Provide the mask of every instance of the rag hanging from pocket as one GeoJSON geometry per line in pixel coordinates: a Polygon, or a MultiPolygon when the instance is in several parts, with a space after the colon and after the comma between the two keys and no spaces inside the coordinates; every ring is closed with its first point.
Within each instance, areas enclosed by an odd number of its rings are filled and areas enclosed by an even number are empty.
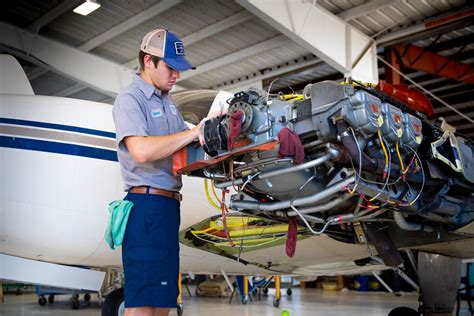
{"type": "Polygon", "coordinates": [[[115,246],[119,246],[122,245],[129,216],[131,210],[134,204],[130,201],[124,200],[117,200],[110,203],[108,208],[109,214],[108,225],[104,237],[111,249],[115,249],[115,246]]]}

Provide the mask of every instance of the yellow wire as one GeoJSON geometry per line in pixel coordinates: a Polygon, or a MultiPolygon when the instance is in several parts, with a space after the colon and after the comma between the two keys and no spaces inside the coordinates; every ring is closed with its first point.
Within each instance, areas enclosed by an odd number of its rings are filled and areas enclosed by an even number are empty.
{"type": "MultiPolygon", "coordinates": [[[[195,233],[195,231],[191,231],[192,234],[197,238],[201,240],[217,247],[219,246],[223,247],[223,246],[227,247],[231,247],[230,245],[228,246],[221,243],[225,243],[228,239],[223,237],[206,234],[207,235],[212,238],[217,239],[224,240],[221,242],[216,242],[205,239],[195,233]]],[[[242,248],[252,248],[264,245],[279,240],[283,238],[286,238],[286,234],[282,236],[276,237],[275,236],[269,241],[265,241],[259,244],[253,245],[243,245],[242,248]]],[[[242,239],[245,241],[251,240],[253,239],[242,239]]],[[[266,237],[262,239],[266,239],[271,238],[273,237],[266,237]]],[[[254,239],[253,238],[254,241],[258,239],[254,239]]]]}
{"type": "Polygon", "coordinates": [[[211,189],[215,199],[218,201],[220,201],[220,199],[217,194],[214,187],[214,180],[211,180],[211,189]]]}
{"type": "Polygon", "coordinates": [[[396,144],[396,150],[398,158],[400,162],[400,165],[402,173],[403,175],[404,166],[402,158],[400,153],[399,148],[398,141],[396,144]]]}
{"type": "Polygon", "coordinates": [[[415,164],[417,168],[419,168],[418,159],[415,159],[415,164]]]}
{"type": "Polygon", "coordinates": [[[378,132],[378,136],[384,153],[385,159],[385,168],[389,167],[388,166],[388,155],[387,150],[385,146],[383,139],[382,141],[381,132],[379,128],[378,132]]]}
{"type": "Polygon", "coordinates": [[[206,196],[209,203],[209,204],[215,208],[220,210],[221,209],[212,199],[209,193],[209,191],[207,179],[204,179],[204,183],[206,196]]]}

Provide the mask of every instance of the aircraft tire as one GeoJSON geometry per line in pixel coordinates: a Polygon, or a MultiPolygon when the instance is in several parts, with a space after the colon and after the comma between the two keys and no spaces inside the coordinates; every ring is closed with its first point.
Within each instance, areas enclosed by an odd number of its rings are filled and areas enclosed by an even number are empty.
{"type": "Polygon", "coordinates": [[[288,288],[287,291],[286,290],[288,296],[291,296],[292,294],[292,289],[290,288],[288,288]]]}
{"type": "Polygon", "coordinates": [[[400,315],[407,316],[416,316],[420,315],[417,311],[411,308],[407,307],[398,307],[393,309],[389,312],[388,316],[402,316],[400,315]]]}
{"type": "Polygon", "coordinates": [[[124,300],[124,292],[123,288],[121,288],[111,292],[105,299],[103,303],[102,310],[102,316],[123,316],[119,314],[120,307],[124,300]]]}
{"type": "Polygon", "coordinates": [[[87,292],[84,296],[84,300],[85,302],[89,302],[91,299],[91,295],[88,293],[87,292]]]}
{"type": "Polygon", "coordinates": [[[44,296],[40,296],[38,300],[38,304],[42,306],[45,306],[47,302],[46,298],[44,296]]]}

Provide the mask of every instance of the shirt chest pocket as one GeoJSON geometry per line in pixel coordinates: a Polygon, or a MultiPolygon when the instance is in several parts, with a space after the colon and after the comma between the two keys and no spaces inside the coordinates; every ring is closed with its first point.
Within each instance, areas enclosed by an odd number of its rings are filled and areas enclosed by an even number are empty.
{"type": "Polygon", "coordinates": [[[151,117],[151,122],[150,127],[151,131],[151,135],[156,136],[170,135],[170,127],[167,120],[165,116],[161,115],[163,116],[157,117],[151,117]]]}

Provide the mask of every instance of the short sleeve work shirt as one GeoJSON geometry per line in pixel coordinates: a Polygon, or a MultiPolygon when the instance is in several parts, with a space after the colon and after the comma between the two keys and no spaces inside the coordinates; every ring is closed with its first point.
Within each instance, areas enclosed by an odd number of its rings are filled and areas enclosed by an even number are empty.
{"type": "Polygon", "coordinates": [[[113,114],[116,130],[116,139],[118,158],[121,166],[121,170],[125,185],[125,191],[135,186],[148,186],[173,191],[179,191],[182,185],[180,176],[172,176],[172,156],[151,162],[139,163],[133,160],[123,141],[126,136],[163,136],[177,133],[189,129],[168,93],[162,92],[146,82],[138,74],[134,76],[132,84],[117,96],[113,108],[113,114]]]}

